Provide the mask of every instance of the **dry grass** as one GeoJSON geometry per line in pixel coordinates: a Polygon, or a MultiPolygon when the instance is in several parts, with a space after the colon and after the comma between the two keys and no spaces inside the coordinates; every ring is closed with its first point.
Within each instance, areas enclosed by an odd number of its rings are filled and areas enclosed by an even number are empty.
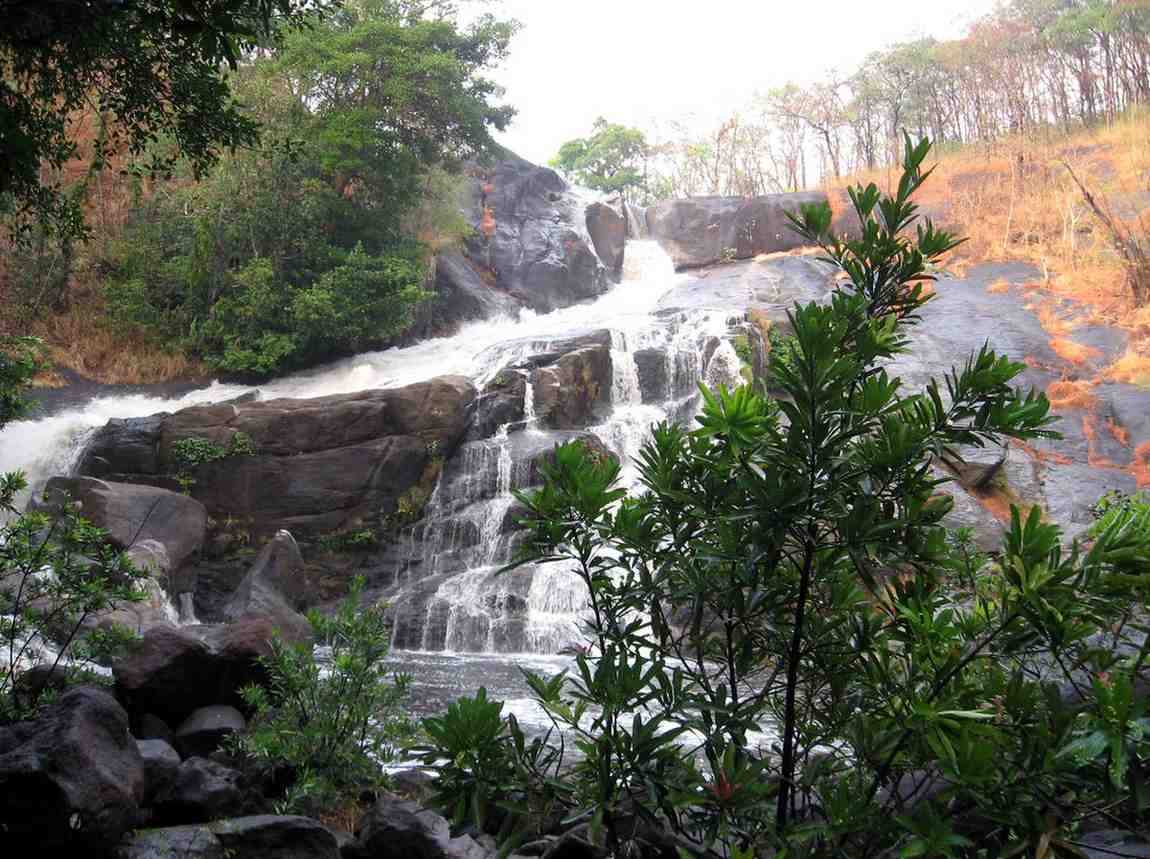
{"type": "MultiPolygon", "coordinates": [[[[1140,384],[1150,384],[1150,308],[1136,308],[1126,282],[1125,269],[1115,252],[1109,235],[1088,208],[1064,165],[1068,164],[1098,196],[1106,199],[1115,218],[1136,232],[1150,237],[1150,113],[1142,112],[1107,127],[1067,136],[1052,134],[1043,139],[1012,138],[941,154],[932,177],[917,195],[923,213],[969,239],[948,267],[958,275],[972,263],[994,260],[1018,260],[1034,264],[1042,274],[1032,301],[1043,325],[1057,341],[1082,323],[1117,325],[1130,333],[1130,351],[1104,373],[1104,377],[1140,384]],[[1079,301],[1080,311],[1071,318],[1053,305],[1057,297],[1079,301]]],[[[848,183],[872,181],[889,191],[897,181],[897,170],[891,168],[854,175],[848,183]]],[[[1075,365],[1091,357],[1063,343],[1055,347],[1075,365]]],[[[1008,291],[1004,281],[997,281],[986,287],[992,294],[1008,291]]],[[[841,191],[831,192],[832,207],[841,206],[841,191]]]]}

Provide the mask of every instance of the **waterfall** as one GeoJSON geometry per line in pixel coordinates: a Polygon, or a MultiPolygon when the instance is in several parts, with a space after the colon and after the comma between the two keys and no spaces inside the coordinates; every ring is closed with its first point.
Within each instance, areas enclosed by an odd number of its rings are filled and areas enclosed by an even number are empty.
{"type": "MultiPolygon", "coordinates": [[[[545,428],[535,411],[535,388],[523,363],[574,337],[605,330],[610,333],[610,407],[597,425],[586,428],[621,459],[623,484],[634,487],[638,481],[633,461],[655,422],[692,419],[697,407],[697,383],[734,385],[739,379],[739,359],[727,340],[726,314],[703,308],[661,312],[658,300],[680,282],[667,255],[654,241],[629,241],[621,283],[595,301],[544,314],[521,311],[517,318],[499,318],[469,324],[453,336],[361,355],[271,382],[256,389],[264,397],[313,397],[406,385],[442,374],[464,374],[481,387],[511,367],[526,377],[522,420],[499,427],[492,437],[464,443],[447,463],[419,521],[405,528],[388,551],[394,570],[387,595],[395,611],[395,647],[405,650],[554,653],[582,639],[580,624],[587,597],[580,579],[559,565],[500,572],[514,557],[521,534],[514,526],[518,506],[513,493],[537,482],[538,464],[556,444],[573,436],[545,428]]],[[[0,433],[0,470],[23,467],[34,487],[74,466],[89,431],[113,417],[142,416],[232,398],[252,388],[215,383],[172,399],[138,394],[102,397],[43,419],[12,423],[0,433]]],[[[167,606],[173,622],[195,622],[186,595],[180,595],[180,610],[167,606]]]]}

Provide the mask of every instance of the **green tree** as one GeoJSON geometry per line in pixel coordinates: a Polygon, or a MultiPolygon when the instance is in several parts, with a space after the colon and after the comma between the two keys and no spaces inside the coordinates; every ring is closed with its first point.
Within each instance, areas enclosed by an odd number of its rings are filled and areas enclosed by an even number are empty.
{"type": "Polygon", "coordinates": [[[181,0],[152,0],[43,3],[38,0],[2,0],[0,8],[0,132],[0,209],[14,214],[18,231],[38,222],[71,235],[84,233],[82,200],[65,193],[62,179],[42,183],[42,167],[56,172],[79,152],[70,124],[78,112],[89,111],[99,117],[103,132],[93,141],[92,164],[99,170],[111,155],[125,147],[134,154],[149,150],[153,173],[167,172],[177,151],[200,174],[216,160],[221,149],[254,143],[258,134],[258,123],[243,113],[230,95],[226,73],[236,68],[245,52],[269,38],[278,28],[300,24],[303,16],[329,5],[301,0],[216,0],[194,3],[181,0]],[[160,135],[172,137],[172,148],[156,148],[149,145],[160,135]]]}
{"type": "Polygon", "coordinates": [[[588,587],[587,644],[570,676],[528,676],[534,695],[558,727],[572,734],[583,757],[571,772],[572,816],[586,815],[614,856],[625,856],[653,830],[671,830],[705,856],[750,857],[785,848],[788,856],[973,855],[974,844],[994,856],[1035,848],[1070,855],[1074,821],[1101,811],[1135,825],[1143,818],[1137,761],[1150,752],[1144,702],[1132,691],[1145,671],[1147,586],[1150,582],[1150,510],[1139,503],[1116,508],[1094,530],[1092,547],[1064,546],[1058,528],[1017,509],[996,560],[976,553],[966,532],[949,533],[941,521],[952,506],[936,464],[947,449],[1051,435],[1049,405],[1043,396],[1011,387],[1023,368],[985,346],[942,380],[910,393],[883,368],[887,359],[909,348],[907,330],[931,295],[922,288],[930,267],[958,241],[927,223],[906,237],[917,216],[912,196],[930,173],[921,169],[929,145],[907,142],[903,177],[892,196],[859,186],[850,195],[863,230],[852,240],[831,236],[829,207],[806,207],[795,227],[851,277],[827,302],[793,307],[794,348],[786,361],[771,361],[770,398],[750,389],[707,391],[697,430],[661,424],[637,460],[644,492],[631,496],[618,486],[619,465],[590,460],[576,444],[558,448],[544,489],[520,495],[528,510],[530,560],[564,560],[588,587]]]}
{"type": "Polygon", "coordinates": [[[599,118],[595,121],[590,137],[575,139],[564,143],[550,165],[571,180],[592,189],[627,197],[641,192],[646,183],[645,166],[649,148],[643,132],[599,118]]]}

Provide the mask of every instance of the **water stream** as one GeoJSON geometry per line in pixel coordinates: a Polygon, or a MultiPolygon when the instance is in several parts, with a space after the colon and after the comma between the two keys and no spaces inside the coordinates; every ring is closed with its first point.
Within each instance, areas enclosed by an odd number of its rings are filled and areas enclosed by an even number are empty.
{"type": "MultiPolygon", "coordinates": [[[[402,662],[434,662],[441,674],[456,658],[460,680],[484,674],[484,665],[512,668],[524,652],[546,660],[580,637],[578,621],[586,599],[580,583],[570,572],[554,567],[495,574],[511,557],[516,541],[512,491],[537,482],[537,457],[571,435],[540,428],[529,370],[523,370],[527,384],[524,422],[499,428],[491,438],[465,443],[448,464],[420,522],[401,535],[390,560],[397,572],[387,595],[398,605],[394,642],[402,662]]],[[[629,463],[655,422],[670,419],[688,420],[696,413],[696,383],[737,383],[740,362],[724,336],[728,330],[727,314],[707,308],[657,313],[659,299],[680,282],[664,252],[652,241],[628,242],[623,281],[596,301],[544,314],[522,311],[517,319],[503,318],[469,324],[452,337],[429,340],[410,347],[367,353],[257,386],[261,397],[313,397],[406,385],[444,374],[464,374],[480,386],[560,340],[608,330],[611,361],[610,403],[598,425],[587,427],[624,463],[624,481],[636,480],[629,463]],[[663,365],[645,391],[636,355],[663,365]]],[[[23,469],[34,488],[74,467],[90,432],[111,418],[142,416],[235,397],[254,388],[216,382],[173,398],[143,394],[101,396],[35,420],[12,423],[0,433],[0,471],[23,469]]]]}

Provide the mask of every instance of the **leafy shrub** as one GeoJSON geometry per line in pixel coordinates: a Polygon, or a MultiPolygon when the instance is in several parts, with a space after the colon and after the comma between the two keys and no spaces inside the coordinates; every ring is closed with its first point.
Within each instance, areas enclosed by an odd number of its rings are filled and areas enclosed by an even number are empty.
{"type": "Polygon", "coordinates": [[[258,453],[254,440],[246,433],[239,430],[230,436],[226,448],[206,438],[198,437],[189,437],[177,440],[172,444],[170,456],[177,480],[186,494],[196,482],[191,472],[198,466],[233,456],[252,456],[258,453]]]}
{"type": "Polygon", "coordinates": [[[1095,819],[1136,829],[1145,823],[1146,702],[1133,691],[1146,679],[1146,595],[1150,584],[1150,514],[1104,512],[1089,548],[1064,541],[1036,507],[1024,518],[1016,508],[999,553],[992,561],[973,550],[968,533],[949,533],[941,521],[952,506],[930,466],[946,448],[1052,435],[1046,398],[1011,387],[1024,368],[986,347],[921,392],[905,392],[882,364],[908,348],[906,329],[932,295],[921,288],[935,262],[958,241],[925,223],[908,239],[928,145],[908,142],[903,177],[891,197],[871,186],[850,192],[863,231],[854,241],[831,236],[828,207],[806,207],[795,226],[851,277],[825,304],[796,305],[790,314],[795,346],[787,360],[770,362],[770,398],[751,389],[706,391],[698,429],[659,425],[637,460],[645,492],[628,497],[614,461],[591,462],[575,444],[558,448],[541,491],[520,494],[531,530],[525,561],[563,560],[588,586],[587,639],[571,676],[528,676],[534,698],[583,754],[569,772],[571,818],[587,817],[615,857],[633,853],[637,820],[655,824],[714,856],[862,856],[1071,854],[1079,822],[1095,819]],[[778,739],[760,739],[762,726],[773,726],[778,739]]]}
{"type": "Polygon", "coordinates": [[[308,615],[318,643],[330,649],[326,667],[317,663],[310,643],[292,645],[273,638],[271,656],[263,661],[271,676],[270,691],[258,685],[243,689],[244,699],[255,712],[248,729],[237,741],[238,751],[250,758],[290,766],[295,779],[280,809],[309,813],[336,806],[350,794],[381,783],[380,763],[391,759],[398,744],[410,738],[411,727],[399,708],[410,682],[406,675],[391,677],[384,661],[389,651],[390,631],[383,604],[362,606],[364,580],[358,577],[334,614],[327,616],[314,609],[308,615]]]}
{"type": "Polygon", "coordinates": [[[328,552],[367,551],[379,545],[379,536],[375,530],[367,528],[353,531],[332,533],[321,536],[317,542],[321,551],[328,552]]]}
{"type": "Polygon", "coordinates": [[[472,819],[482,828],[498,821],[497,831],[507,840],[527,838],[570,791],[560,778],[561,751],[548,743],[551,733],[528,741],[513,714],[502,717],[503,702],[488,699],[486,689],[482,686],[474,697],[462,696],[451,703],[444,714],[424,719],[421,725],[428,742],[413,749],[427,766],[434,768],[441,774],[434,784],[433,802],[451,816],[456,824],[472,819]]]}

